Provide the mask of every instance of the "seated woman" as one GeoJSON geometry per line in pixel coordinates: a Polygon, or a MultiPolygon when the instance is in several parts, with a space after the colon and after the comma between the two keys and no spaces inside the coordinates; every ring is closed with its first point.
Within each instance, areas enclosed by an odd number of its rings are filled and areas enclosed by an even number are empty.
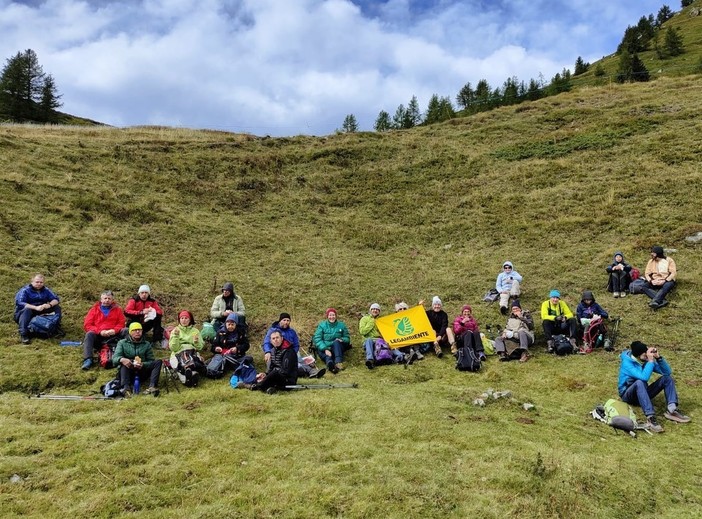
{"type": "Polygon", "coordinates": [[[188,387],[194,387],[198,385],[200,376],[205,374],[206,368],[203,360],[199,353],[202,350],[204,342],[200,337],[200,333],[195,326],[195,321],[192,313],[187,310],[183,310],[178,314],[179,324],[170,332],[169,347],[172,353],[170,361],[171,367],[176,369],[182,382],[188,387]]]}
{"type": "Polygon", "coordinates": [[[583,345],[578,352],[584,354],[591,353],[595,345],[592,336],[596,339],[600,333],[604,335],[607,331],[604,327],[603,319],[608,319],[609,313],[605,310],[596,302],[592,291],[585,290],[582,295],[581,300],[576,309],[577,320],[583,329],[583,345]],[[595,330],[591,330],[591,326],[595,326],[595,330]]]}
{"type": "Polygon", "coordinates": [[[265,374],[260,374],[257,378],[257,382],[250,387],[251,390],[259,390],[271,394],[279,390],[285,389],[285,385],[295,385],[297,382],[298,371],[297,364],[297,355],[291,343],[284,339],[279,329],[271,332],[269,339],[272,346],[269,367],[265,374]]]}
{"type": "Polygon", "coordinates": [[[238,325],[239,319],[237,314],[232,313],[228,315],[223,326],[218,331],[213,341],[210,349],[214,355],[207,365],[207,371],[206,373],[209,378],[221,378],[229,368],[235,368],[242,362],[253,363],[253,357],[244,355],[249,348],[249,343],[246,332],[246,325],[238,325]]]}
{"type": "Polygon", "coordinates": [[[605,268],[609,275],[607,290],[613,293],[613,298],[625,297],[631,280],[630,275],[632,268],[632,266],[625,262],[622,252],[616,251],[613,257],[613,262],[605,268]]]}
{"type": "Polygon", "coordinates": [[[508,308],[507,308],[510,297],[515,298],[519,297],[521,293],[521,289],[520,285],[523,279],[521,275],[513,268],[513,264],[509,261],[505,261],[503,264],[503,270],[498,274],[495,287],[500,295],[500,312],[504,315],[508,315],[508,308]]]}
{"type": "MultiPolygon", "coordinates": [[[[453,331],[457,343],[471,348],[477,355],[482,362],[486,360],[481,337],[477,320],[473,317],[471,306],[466,304],[461,308],[461,314],[454,319],[453,326],[453,331]]],[[[457,348],[455,344],[451,347],[452,354],[457,355],[457,348]]]]}
{"type": "Polygon", "coordinates": [[[507,361],[518,358],[520,362],[526,362],[529,358],[528,347],[534,344],[534,327],[533,318],[528,310],[522,310],[521,306],[518,300],[513,300],[511,307],[511,312],[507,320],[505,327],[500,336],[495,339],[495,350],[500,357],[500,361],[507,361]]]}
{"type": "Polygon", "coordinates": [[[350,338],[349,331],[345,324],[337,319],[337,311],[333,308],[328,308],[325,313],[326,315],[326,320],[320,322],[313,336],[313,343],[321,359],[326,365],[328,370],[335,374],[344,369],[343,360],[343,355],[344,351],[350,348],[350,338]]]}

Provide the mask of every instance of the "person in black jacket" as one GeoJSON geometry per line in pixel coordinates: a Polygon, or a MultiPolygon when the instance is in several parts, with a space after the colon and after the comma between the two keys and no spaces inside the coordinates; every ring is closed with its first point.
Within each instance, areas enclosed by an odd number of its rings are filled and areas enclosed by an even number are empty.
{"type": "Polygon", "coordinates": [[[270,366],[267,372],[261,380],[251,386],[251,390],[260,390],[270,394],[274,393],[279,389],[284,389],[286,385],[295,385],[297,382],[298,371],[297,364],[297,355],[294,349],[290,343],[282,338],[282,334],[276,330],[270,334],[270,341],[273,348],[271,352],[270,366]]]}
{"type": "Polygon", "coordinates": [[[612,263],[605,268],[609,274],[608,291],[612,292],[614,298],[625,297],[631,280],[630,274],[632,269],[631,265],[624,261],[624,257],[622,252],[618,251],[614,254],[612,263]]]}
{"type": "MultiPolygon", "coordinates": [[[[448,317],[447,313],[443,309],[443,305],[441,300],[438,296],[434,296],[432,300],[432,310],[425,311],[433,329],[436,334],[436,340],[432,343],[427,343],[423,344],[419,347],[420,353],[425,354],[433,346],[436,356],[440,358],[443,355],[442,346],[449,346],[453,352],[455,345],[455,339],[453,331],[449,326],[448,317]]],[[[418,304],[423,305],[425,301],[421,300],[418,304]]]]}
{"type": "Polygon", "coordinates": [[[227,370],[231,368],[235,368],[242,362],[249,364],[253,364],[253,357],[245,355],[249,348],[249,343],[246,332],[246,325],[239,325],[239,316],[235,313],[230,313],[227,317],[224,324],[218,331],[211,345],[211,351],[214,355],[208,364],[206,373],[209,378],[221,378],[227,370]]]}

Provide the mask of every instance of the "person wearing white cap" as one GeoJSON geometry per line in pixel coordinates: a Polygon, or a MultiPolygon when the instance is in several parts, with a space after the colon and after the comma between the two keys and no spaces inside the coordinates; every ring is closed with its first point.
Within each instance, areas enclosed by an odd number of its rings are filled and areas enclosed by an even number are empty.
{"type": "Polygon", "coordinates": [[[509,261],[504,261],[502,268],[502,272],[499,273],[496,280],[496,289],[500,295],[500,312],[504,315],[508,315],[508,305],[510,297],[516,298],[520,296],[521,292],[520,284],[521,284],[523,277],[513,268],[513,264],[509,261]]]}
{"type": "MultiPolygon", "coordinates": [[[[359,322],[359,331],[364,340],[364,348],[366,356],[365,364],[368,369],[373,369],[375,366],[375,358],[374,354],[375,344],[378,339],[381,339],[381,335],[378,329],[375,321],[380,314],[381,308],[377,302],[370,305],[369,314],[363,316],[359,322]]],[[[404,362],[405,355],[397,349],[391,349],[390,352],[395,363],[404,362]]]]}
{"type": "Polygon", "coordinates": [[[152,341],[160,345],[164,338],[164,331],[162,325],[162,321],[163,311],[156,300],[151,295],[151,290],[148,284],[142,284],[139,288],[137,294],[130,298],[125,307],[124,311],[127,321],[127,327],[132,323],[137,322],[142,325],[144,335],[153,329],[153,337],[152,341]]]}
{"type": "MultiPolygon", "coordinates": [[[[426,353],[433,346],[436,356],[440,358],[443,356],[442,345],[450,346],[452,350],[455,348],[455,337],[453,331],[449,326],[448,315],[443,309],[443,304],[441,300],[437,295],[432,298],[432,309],[425,312],[436,335],[436,340],[432,343],[425,343],[419,347],[420,353],[426,353]]],[[[420,304],[424,303],[423,299],[420,304]]]]}

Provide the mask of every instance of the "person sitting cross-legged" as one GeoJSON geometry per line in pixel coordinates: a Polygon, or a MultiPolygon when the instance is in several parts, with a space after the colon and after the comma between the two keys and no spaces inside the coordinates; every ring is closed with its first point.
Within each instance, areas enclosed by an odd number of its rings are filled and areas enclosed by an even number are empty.
{"type": "Polygon", "coordinates": [[[179,324],[171,332],[169,342],[169,347],[172,353],[170,363],[177,371],[180,380],[188,387],[194,387],[198,385],[201,375],[206,374],[206,367],[202,358],[199,352],[204,348],[204,341],[201,336],[199,331],[195,326],[195,320],[193,314],[188,310],[182,310],[178,315],[179,324]]]}
{"type": "Polygon", "coordinates": [[[630,350],[623,351],[620,356],[620,366],[618,382],[618,390],[621,400],[633,406],[640,406],[647,419],[648,428],[652,432],[663,432],[663,428],[657,421],[652,401],[655,396],[663,390],[667,407],[664,417],[669,420],[680,423],[690,422],[690,417],[686,416],[678,407],[678,397],[671,367],[658,350],[639,341],[631,342],[630,350]],[[649,381],[654,372],[662,376],[649,385],[649,381]]]}
{"type": "Polygon", "coordinates": [[[155,396],[159,395],[158,385],[162,361],[155,358],[151,343],[143,339],[143,329],[141,323],[135,322],[128,327],[129,332],[128,336],[117,343],[113,357],[113,364],[119,367],[120,386],[125,396],[130,396],[135,388],[135,377],[139,377],[140,381],[148,382],[148,386],[142,393],[155,396]]]}

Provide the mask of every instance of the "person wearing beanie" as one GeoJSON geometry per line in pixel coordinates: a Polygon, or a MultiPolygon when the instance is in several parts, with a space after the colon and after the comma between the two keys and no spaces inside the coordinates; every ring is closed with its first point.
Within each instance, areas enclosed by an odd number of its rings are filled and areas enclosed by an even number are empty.
{"type": "Polygon", "coordinates": [[[505,327],[501,333],[495,340],[495,351],[499,356],[501,361],[508,361],[516,359],[523,363],[529,361],[529,347],[533,344],[535,339],[533,330],[534,326],[533,318],[528,310],[523,310],[519,301],[516,299],[512,301],[511,308],[505,327]]]}
{"type": "Polygon", "coordinates": [[[230,369],[234,369],[244,362],[250,365],[253,365],[253,357],[244,355],[250,347],[247,335],[247,327],[245,324],[239,325],[239,316],[235,313],[231,313],[226,317],[224,325],[218,330],[211,344],[210,349],[214,355],[207,364],[207,369],[206,374],[208,378],[220,378],[230,369]]]}
{"type": "Polygon", "coordinates": [[[644,278],[647,283],[644,293],[653,300],[648,304],[652,309],[656,310],[667,305],[668,301],[664,298],[673,288],[676,283],[677,270],[675,262],[670,256],[666,256],[661,246],[654,246],[651,250],[650,258],[646,266],[644,274],[644,278]]]}
{"type": "Polygon", "coordinates": [[[605,268],[609,275],[607,290],[613,293],[613,298],[625,297],[631,280],[631,276],[632,266],[625,261],[622,251],[617,251],[614,254],[612,263],[605,268]]]}
{"type": "Polygon", "coordinates": [[[549,298],[541,304],[541,312],[542,324],[547,343],[547,353],[554,353],[554,346],[553,335],[560,334],[567,334],[574,350],[577,350],[577,322],[572,312],[566,303],[560,299],[561,295],[558,290],[554,289],[549,292],[549,298]]]}
{"type": "MultiPolygon", "coordinates": [[[[425,310],[432,328],[436,335],[436,339],[431,343],[424,343],[419,346],[420,353],[425,354],[433,347],[435,354],[440,359],[443,355],[442,346],[449,346],[452,352],[456,351],[456,341],[453,330],[449,326],[448,315],[443,309],[443,304],[441,300],[437,295],[432,298],[432,306],[431,310],[425,310]]],[[[418,304],[423,305],[425,300],[421,300],[418,304]]]]}
{"type": "Polygon", "coordinates": [[[608,312],[601,307],[595,300],[593,293],[589,290],[585,290],[582,294],[581,300],[576,309],[576,317],[584,332],[583,339],[583,345],[578,352],[584,354],[591,353],[595,345],[592,337],[596,338],[600,333],[605,334],[606,329],[602,320],[610,318],[608,312]],[[590,328],[592,322],[593,329],[590,328]]]}
{"type": "Polygon", "coordinates": [[[509,261],[505,261],[502,267],[502,271],[498,274],[495,287],[500,295],[500,312],[504,315],[508,315],[508,305],[510,297],[515,298],[519,297],[521,293],[521,288],[522,276],[513,268],[513,264],[509,261]]]}
{"type": "MultiPolygon", "coordinates": [[[[373,369],[376,364],[375,352],[376,342],[382,338],[375,321],[379,316],[381,312],[381,306],[377,303],[372,303],[369,308],[369,314],[364,315],[359,322],[359,332],[364,340],[364,348],[366,360],[365,364],[368,369],[373,369]]],[[[405,354],[397,349],[389,349],[394,363],[405,362],[405,354]]]]}
{"type": "Polygon", "coordinates": [[[88,370],[93,364],[93,356],[96,350],[100,350],[105,344],[112,345],[121,338],[126,337],[128,330],[125,326],[126,320],[122,309],[115,301],[112,291],[108,290],[102,292],[100,300],[91,307],[84,319],[83,328],[86,333],[83,343],[83,357],[81,369],[88,370]]]}
{"type": "Polygon", "coordinates": [[[349,330],[345,324],[337,318],[337,312],[335,308],[328,308],[325,313],[326,319],[320,322],[315,331],[313,338],[313,344],[318,353],[320,358],[325,364],[328,370],[335,374],[344,369],[343,360],[343,353],[351,347],[349,330]]]}
{"type": "Polygon", "coordinates": [[[454,319],[452,327],[452,331],[455,338],[454,344],[451,347],[451,353],[456,356],[458,352],[457,344],[467,346],[473,350],[481,361],[486,360],[478,323],[472,313],[472,309],[470,305],[464,304],[461,310],[461,314],[454,319]]]}
{"type": "Polygon", "coordinates": [[[151,290],[149,285],[144,284],[139,287],[137,292],[127,303],[125,307],[124,312],[128,325],[135,322],[142,324],[144,335],[153,329],[153,336],[152,341],[160,345],[164,338],[164,331],[162,324],[163,311],[156,300],[151,295],[151,290]]]}
{"type": "Polygon", "coordinates": [[[245,308],[243,300],[239,295],[235,293],[233,283],[231,282],[225,282],[222,287],[222,293],[215,297],[210,310],[210,316],[212,319],[212,324],[215,330],[220,329],[228,315],[235,312],[239,317],[239,324],[245,324],[245,308]]]}
{"type": "Polygon", "coordinates": [[[635,341],[631,343],[630,350],[623,351],[620,356],[620,367],[618,381],[618,390],[621,400],[633,406],[640,406],[647,419],[648,429],[652,432],[663,432],[663,428],[657,421],[652,399],[663,390],[665,396],[666,404],[665,419],[679,423],[686,423],[692,420],[677,407],[679,402],[671,367],[661,354],[656,347],[649,347],[641,341],[635,341]],[[649,385],[653,372],[662,376],[649,385]]]}
{"type": "Polygon", "coordinates": [[[188,387],[193,387],[197,386],[201,375],[205,375],[206,371],[206,367],[200,353],[204,346],[204,341],[201,336],[199,331],[195,326],[195,320],[192,313],[188,310],[182,310],[178,315],[178,325],[170,332],[169,347],[172,353],[170,361],[171,366],[176,368],[182,382],[188,387]]]}
{"type": "Polygon", "coordinates": [[[151,343],[144,339],[142,325],[138,322],[132,322],[128,328],[129,334],[117,343],[112,359],[113,366],[119,366],[120,388],[126,397],[130,397],[134,389],[134,382],[137,374],[145,385],[148,381],[148,386],[142,394],[159,396],[158,384],[162,365],[162,360],[156,360],[151,343]]]}
{"type": "Polygon", "coordinates": [[[263,343],[264,358],[268,367],[270,363],[271,354],[273,351],[273,346],[270,341],[270,336],[273,331],[279,331],[283,339],[289,343],[294,350],[296,354],[299,352],[300,346],[298,334],[291,326],[291,318],[290,314],[286,312],[282,312],[279,316],[278,320],[272,323],[266,333],[263,343]]]}

